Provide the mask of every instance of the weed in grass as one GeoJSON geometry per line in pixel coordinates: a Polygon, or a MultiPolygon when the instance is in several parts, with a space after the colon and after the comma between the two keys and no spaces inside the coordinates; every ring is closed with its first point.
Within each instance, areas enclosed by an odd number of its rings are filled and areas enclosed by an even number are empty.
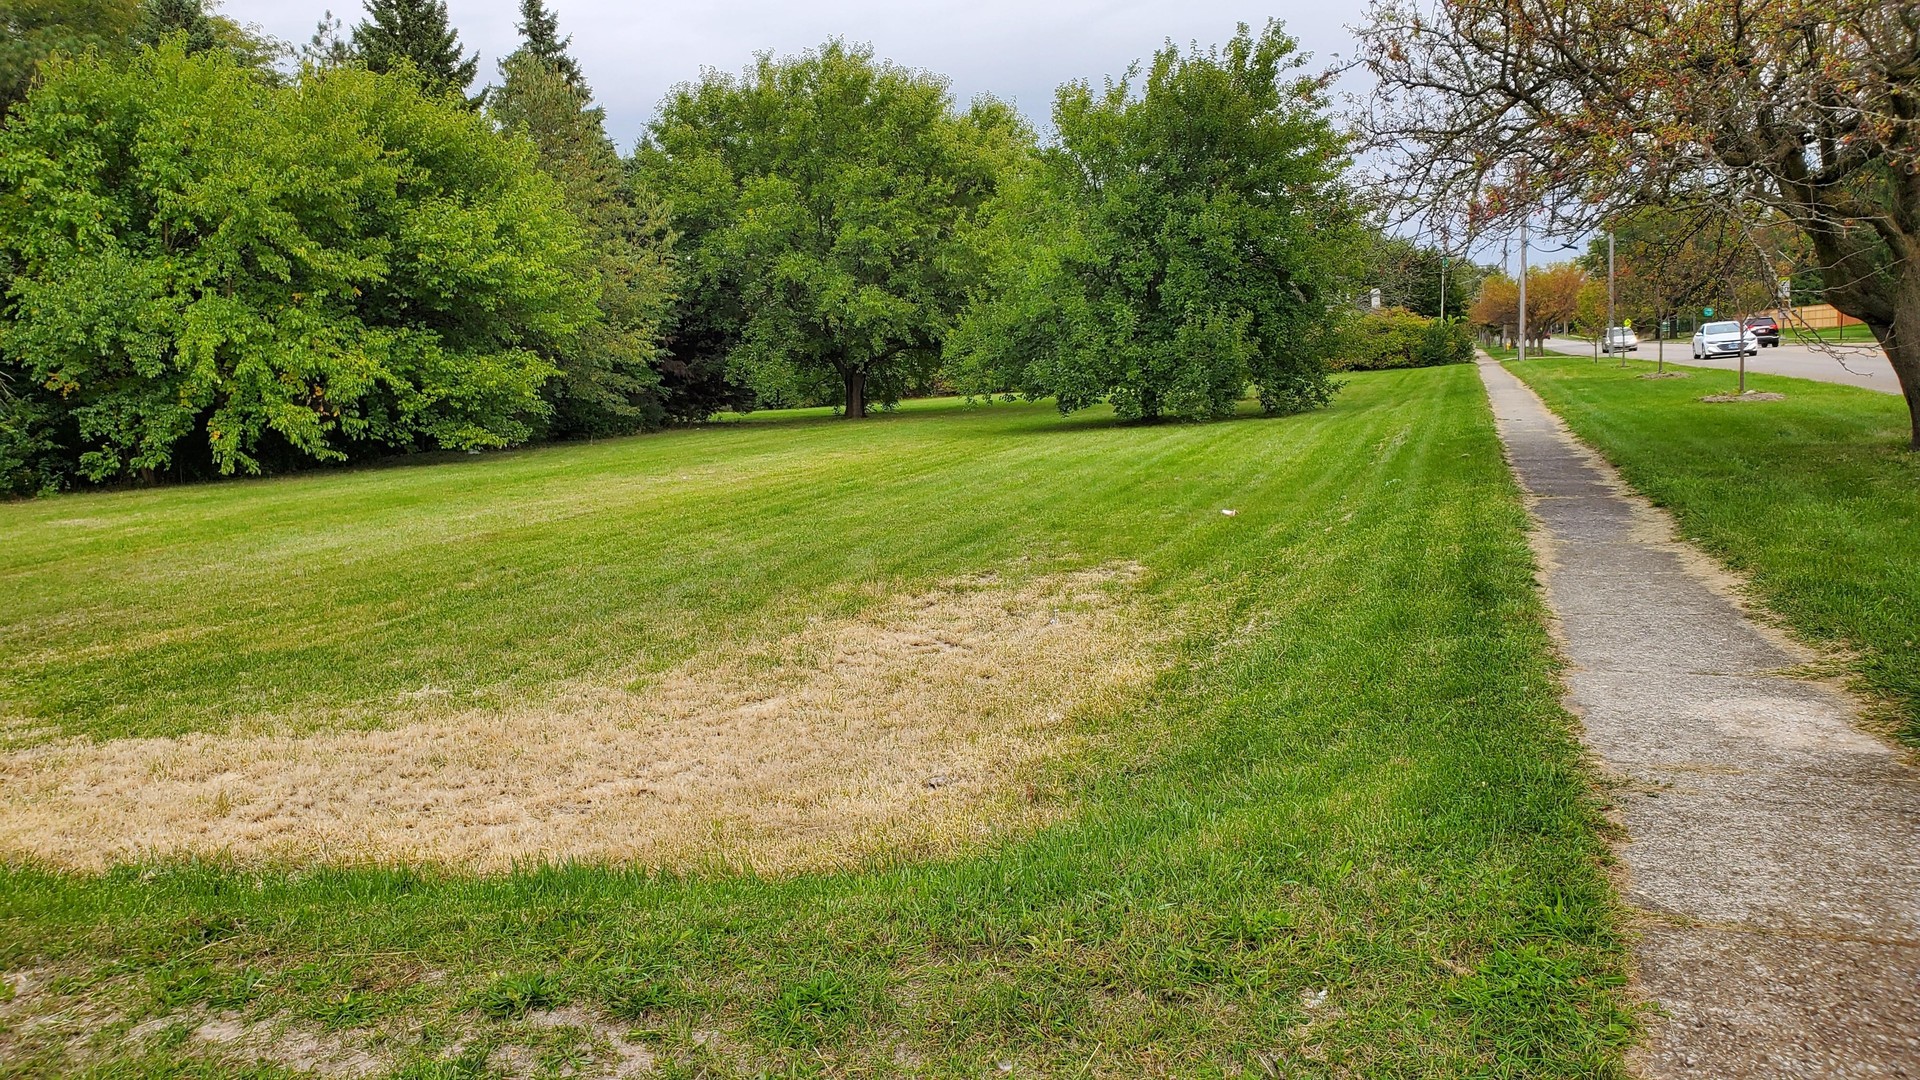
{"type": "Polygon", "coordinates": [[[308,1013],[327,1030],[338,1030],[364,1026],[372,1020],[377,1010],[377,1002],[371,995],[355,991],[316,1003],[308,1013]]]}
{"type": "Polygon", "coordinates": [[[615,972],[604,978],[597,998],[609,1015],[625,1021],[640,1022],[658,1012],[685,1007],[693,1003],[683,987],[664,978],[627,972],[615,972]]]}
{"type": "Polygon", "coordinates": [[[500,976],[473,998],[473,1005],[486,1017],[496,1020],[522,1019],[530,1010],[550,1008],[566,1001],[564,989],[558,978],[543,972],[528,972],[500,976]]]}
{"type": "Polygon", "coordinates": [[[153,972],[151,976],[153,987],[151,997],[154,1005],[163,1012],[172,1011],[188,1005],[206,1002],[212,997],[216,987],[223,982],[222,977],[208,964],[191,964],[164,968],[153,972]]]}
{"type": "Polygon", "coordinates": [[[804,979],[782,987],[774,1000],[761,1009],[757,1018],[759,1027],[773,1045],[785,1047],[812,1046],[836,1036],[845,1030],[862,1005],[860,989],[854,981],[832,970],[821,970],[804,979]]]}
{"type": "Polygon", "coordinates": [[[390,1073],[391,1080],[484,1080],[499,1075],[488,1065],[489,1047],[476,1045],[450,1059],[412,1062],[390,1073]]]}

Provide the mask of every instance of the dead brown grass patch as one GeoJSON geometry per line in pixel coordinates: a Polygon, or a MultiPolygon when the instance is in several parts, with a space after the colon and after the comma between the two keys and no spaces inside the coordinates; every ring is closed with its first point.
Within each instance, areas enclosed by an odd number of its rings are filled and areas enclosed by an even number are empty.
{"type": "Polygon", "coordinates": [[[966,578],[843,621],[820,620],[782,641],[729,648],[684,665],[639,689],[579,686],[537,706],[433,716],[376,729],[289,735],[233,733],[97,742],[74,740],[0,753],[0,855],[89,870],[134,858],[192,853],[242,861],[421,862],[492,871],[523,861],[598,860],[672,864],[707,861],[774,871],[837,864],[886,851],[924,855],[1056,814],[1019,796],[1024,765],[1074,748],[1073,712],[1099,705],[1152,670],[1150,636],[1127,617],[1123,584],[1138,568],[1124,566],[1042,577],[1014,587],[989,578],[966,578]]]}

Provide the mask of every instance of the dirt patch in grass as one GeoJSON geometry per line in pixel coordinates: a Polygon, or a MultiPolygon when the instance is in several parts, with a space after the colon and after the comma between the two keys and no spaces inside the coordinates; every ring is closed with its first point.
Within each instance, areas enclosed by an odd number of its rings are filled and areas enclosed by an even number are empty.
{"type": "Polygon", "coordinates": [[[630,1040],[622,1026],[608,1022],[577,1006],[530,1012],[524,1022],[536,1028],[567,1029],[579,1032],[589,1040],[602,1071],[621,1078],[643,1075],[654,1070],[656,1058],[652,1050],[642,1044],[630,1040]]]}
{"type": "Polygon", "coordinates": [[[1781,401],[1785,400],[1785,395],[1777,393],[1753,391],[1749,391],[1739,394],[1723,394],[1711,395],[1700,398],[1701,403],[1752,403],[1781,401]]]}
{"type": "Polygon", "coordinates": [[[193,1038],[221,1058],[253,1064],[277,1065],[300,1072],[331,1078],[366,1077],[387,1071],[387,1063],[355,1045],[348,1037],[294,1024],[251,1021],[235,1014],[223,1014],[206,1020],[193,1030],[193,1038]]]}
{"type": "Polygon", "coordinates": [[[989,577],[960,579],[847,620],[819,620],[784,640],[718,650],[639,688],[578,687],[536,707],[462,713],[366,731],[335,731],[302,736],[223,734],[51,744],[0,754],[0,855],[87,870],[134,858],[191,853],[240,861],[423,862],[484,871],[536,860],[615,860],[667,865],[699,862],[778,870],[841,864],[885,851],[924,855],[1058,813],[1022,795],[1024,765],[1071,749],[1078,737],[1068,719],[1151,674],[1152,640],[1123,609],[1133,566],[1112,566],[1009,585],[989,577]]]}

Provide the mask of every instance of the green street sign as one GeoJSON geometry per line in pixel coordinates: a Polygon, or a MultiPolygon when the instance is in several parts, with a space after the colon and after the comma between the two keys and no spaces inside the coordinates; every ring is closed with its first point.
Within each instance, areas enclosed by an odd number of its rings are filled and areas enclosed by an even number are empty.
{"type": "Polygon", "coordinates": [[[1710,307],[1703,309],[1703,315],[1706,317],[1712,317],[1714,314],[1714,309],[1710,307]]]}

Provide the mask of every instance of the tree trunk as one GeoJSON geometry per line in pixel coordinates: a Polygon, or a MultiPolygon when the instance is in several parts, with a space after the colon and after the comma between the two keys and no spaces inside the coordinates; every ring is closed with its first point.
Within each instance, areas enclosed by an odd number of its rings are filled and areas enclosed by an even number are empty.
{"type": "Polygon", "coordinates": [[[1896,302],[1893,324],[1887,325],[1869,321],[1869,327],[1882,347],[1897,377],[1909,411],[1911,449],[1920,450],[1920,268],[1911,268],[1902,274],[1901,295],[1896,302]]]}
{"type": "Polygon", "coordinates": [[[844,416],[849,419],[863,418],[867,415],[865,391],[866,373],[863,369],[849,369],[844,374],[845,401],[844,416]]]}

